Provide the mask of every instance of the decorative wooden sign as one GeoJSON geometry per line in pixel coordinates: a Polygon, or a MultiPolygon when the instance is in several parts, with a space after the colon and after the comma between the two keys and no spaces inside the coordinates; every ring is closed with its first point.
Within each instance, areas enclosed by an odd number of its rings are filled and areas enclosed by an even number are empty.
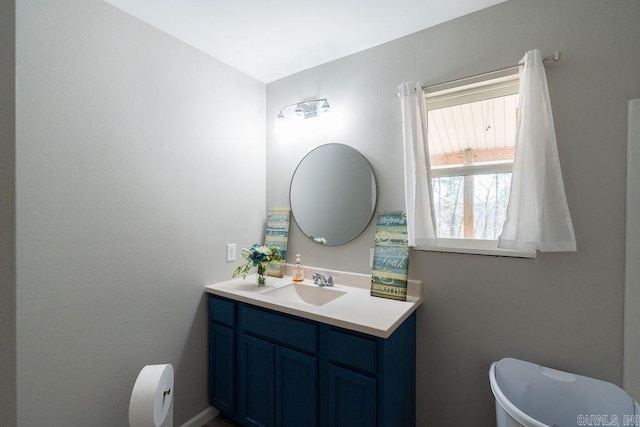
{"type": "Polygon", "coordinates": [[[373,296],[397,300],[406,301],[409,251],[407,235],[406,214],[402,211],[392,211],[388,212],[379,212],[377,217],[371,289],[371,295],[373,296]]]}
{"type": "MultiPolygon", "coordinates": [[[[275,209],[268,211],[265,235],[265,245],[278,247],[284,260],[286,255],[290,220],[290,209],[275,209]]],[[[266,275],[274,277],[283,277],[284,273],[284,261],[280,262],[272,262],[267,264],[266,269],[266,275]]]]}

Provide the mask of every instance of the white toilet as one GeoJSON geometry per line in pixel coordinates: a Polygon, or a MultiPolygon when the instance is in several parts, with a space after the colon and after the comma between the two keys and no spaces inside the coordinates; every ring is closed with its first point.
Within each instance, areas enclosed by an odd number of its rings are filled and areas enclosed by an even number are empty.
{"type": "Polygon", "coordinates": [[[492,364],[489,373],[490,383],[496,402],[497,427],[558,427],[581,426],[631,426],[640,427],[640,405],[622,389],[610,383],[545,367],[531,363],[511,358],[506,358],[492,364]]]}

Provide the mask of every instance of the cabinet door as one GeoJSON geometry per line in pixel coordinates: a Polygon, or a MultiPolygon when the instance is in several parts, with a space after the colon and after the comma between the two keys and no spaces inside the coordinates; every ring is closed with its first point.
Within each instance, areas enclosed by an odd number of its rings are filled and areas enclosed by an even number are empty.
{"type": "Polygon", "coordinates": [[[299,352],[276,346],[275,350],[276,362],[276,377],[275,381],[276,391],[276,427],[317,427],[317,403],[318,399],[317,384],[317,359],[299,352]]]}
{"type": "Polygon", "coordinates": [[[376,380],[358,373],[333,365],[329,365],[329,395],[328,399],[329,407],[329,427],[372,427],[376,425],[376,380]]]}
{"type": "Polygon", "coordinates": [[[214,406],[224,413],[231,416],[235,416],[235,332],[233,329],[211,322],[209,324],[209,403],[214,406]]]}
{"type": "Polygon", "coordinates": [[[241,333],[239,351],[239,414],[243,425],[267,427],[274,426],[274,345],[267,342],[241,333]]]}

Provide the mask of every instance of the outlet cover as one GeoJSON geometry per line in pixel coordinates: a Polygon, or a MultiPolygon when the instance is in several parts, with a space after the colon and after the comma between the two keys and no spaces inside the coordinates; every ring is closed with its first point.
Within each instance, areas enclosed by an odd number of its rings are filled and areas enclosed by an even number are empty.
{"type": "Polygon", "coordinates": [[[236,259],[236,245],[235,243],[231,243],[226,245],[226,262],[234,262],[236,259]]]}

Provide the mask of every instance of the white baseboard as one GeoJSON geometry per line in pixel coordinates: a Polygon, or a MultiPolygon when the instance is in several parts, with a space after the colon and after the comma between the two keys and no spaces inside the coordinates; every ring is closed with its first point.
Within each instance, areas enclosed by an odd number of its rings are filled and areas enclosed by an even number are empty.
{"type": "Polygon", "coordinates": [[[220,412],[214,407],[210,406],[204,410],[200,413],[183,424],[181,427],[201,427],[208,422],[214,419],[220,412]]]}

